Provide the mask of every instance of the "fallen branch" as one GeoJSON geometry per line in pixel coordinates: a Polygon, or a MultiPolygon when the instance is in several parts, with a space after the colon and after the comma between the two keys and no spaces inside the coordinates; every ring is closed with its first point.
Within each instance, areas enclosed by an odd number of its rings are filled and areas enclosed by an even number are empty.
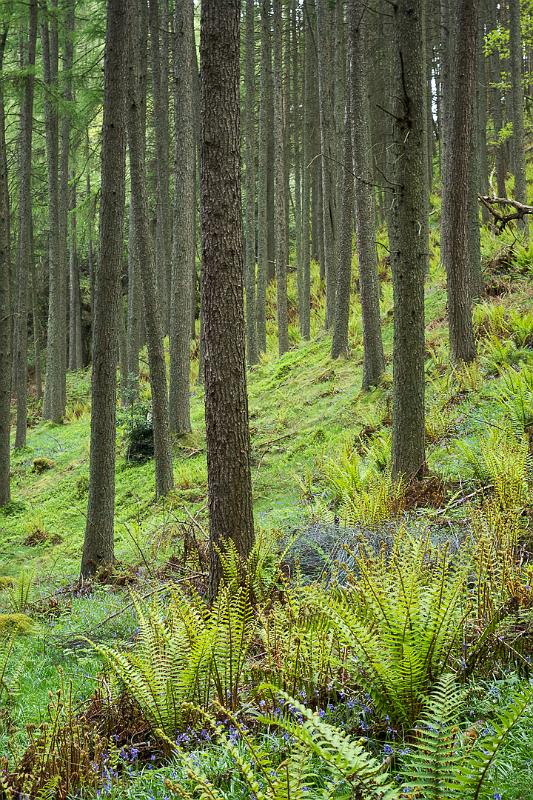
{"type": "Polygon", "coordinates": [[[495,226],[499,235],[509,223],[515,220],[523,220],[526,215],[533,214],[533,206],[523,204],[516,200],[507,198],[484,196],[478,195],[479,200],[495,219],[495,226]],[[496,209],[497,206],[507,206],[515,209],[512,212],[505,214],[496,209]]]}

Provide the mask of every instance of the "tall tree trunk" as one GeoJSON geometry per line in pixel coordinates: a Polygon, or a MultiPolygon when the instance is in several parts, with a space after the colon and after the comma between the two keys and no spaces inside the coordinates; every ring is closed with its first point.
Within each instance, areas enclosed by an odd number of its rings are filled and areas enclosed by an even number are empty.
{"type": "Polygon", "coordinates": [[[192,277],[195,264],[194,216],[195,212],[195,150],[193,93],[194,47],[194,10],[192,0],[177,0],[175,10],[175,82],[174,86],[175,106],[175,199],[173,241],[173,266],[171,304],[170,361],[170,429],[179,436],[191,432],[190,407],[190,350],[192,287],[192,277]]]}
{"type": "Polygon", "coordinates": [[[28,288],[32,270],[32,205],[31,182],[34,84],[34,73],[37,31],[37,0],[31,0],[29,10],[28,42],[24,68],[24,85],[21,115],[19,154],[19,228],[17,297],[15,365],[17,412],[15,447],[22,448],[26,445],[27,423],[27,385],[28,379],[27,358],[28,336],[28,288]]]}
{"type": "Polygon", "coordinates": [[[261,0],[261,56],[260,79],[260,109],[258,149],[259,153],[258,172],[258,254],[256,318],[258,353],[266,352],[266,288],[269,275],[269,220],[268,213],[269,191],[269,175],[271,168],[269,161],[269,142],[273,124],[272,116],[270,116],[272,87],[271,82],[270,0],[261,0]]]}
{"type": "Polygon", "coordinates": [[[474,131],[475,68],[476,64],[477,0],[459,0],[457,23],[456,53],[454,75],[454,87],[449,136],[450,157],[443,192],[443,204],[447,209],[449,225],[445,250],[448,292],[448,308],[451,356],[454,362],[470,362],[476,357],[476,350],[472,322],[472,297],[473,291],[470,258],[470,209],[469,171],[474,131]]]}
{"type": "MultiPolygon", "coordinates": [[[[527,193],[525,147],[523,71],[522,67],[523,57],[520,21],[520,0],[509,0],[510,30],[510,49],[512,100],[512,113],[513,135],[512,139],[513,167],[515,182],[514,196],[519,202],[527,203],[527,193]]],[[[528,217],[525,216],[522,224],[527,233],[527,225],[528,217]]]]}
{"type": "Polygon", "coordinates": [[[35,373],[34,377],[35,383],[35,394],[37,400],[42,400],[42,394],[41,349],[42,336],[38,305],[38,284],[37,273],[35,265],[35,257],[31,258],[31,288],[32,310],[33,333],[34,353],[35,373]]]}
{"type": "Polygon", "coordinates": [[[58,72],[58,47],[57,14],[43,11],[42,30],[42,45],[45,89],[44,100],[48,185],[49,264],[49,283],[46,374],[43,404],[43,417],[59,424],[63,418],[65,407],[64,374],[64,326],[61,321],[64,307],[62,266],[60,242],[59,173],[58,113],[53,97],[57,90],[58,72]]]}
{"type": "Polygon", "coordinates": [[[344,139],[342,179],[341,188],[339,195],[342,201],[341,210],[341,218],[339,234],[339,261],[337,267],[337,291],[332,344],[332,358],[337,358],[348,353],[348,336],[350,304],[352,246],[352,240],[354,217],[354,185],[352,147],[352,118],[350,88],[351,78],[350,60],[348,60],[347,70],[348,74],[344,126],[344,139]]]}
{"type": "Polygon", "coordinates": [[[215,596],[221,576],[217,547],[232,538],[243,559],[248,555],[254,540],[246,379],[243,294],[243,245],[240,184],[239,46],[240,0],[203,0],[201,23],[202,129],[201,166],[201,192],[205,365],[205,402],[210,530],[210,595],[215,596]]]}
{"type": "Polygon", "coordinates": [[[372,183],[371,144],[368,125],[369,109],[367,74],[367,55],[364,24],[365,15],[363,0],[351,0],[349,7],[349,42],[352,68],[351,85],[352,96],[351,101],[353,128],[353,166],[355,174],[355,199],[357,246],[359,261],[359,278],[363,331],[364,360],[363,377],[363,390],[379,384],[385,365],[381,331],[379,285],[376,245],[374,194],[372,183]]]}
{"type": "Polygon", "coordinates": [[[108,0],[104,74],[104,115],[102,133],[99,265],[96,274],[93,340],[90,469],[88,508],[81,571],[82,577],[88,577],[103,565],[112,563],[114,555],[115,442],[116,430],[116,381],[118,321],[118,307],[120,294],[125,186],[125,64],[127,37],[125,0],[108,0]]]}
{"type": "Polygon", "coordinates": [[[277,298],[278,349],[281,356],[289,348],[288,332],[287,279],[288,244],[286,237],[286,204],[288,200],[285,182],[285,122],[283,104],[282,62],[282,13],[280,0],[274,0],[273,5],[274,30],[273,39],[274,73],[274,127],[275,149],[275,238],[276,246],[275,250],[277,298]]]}
{"type": "Polygon", "coordinates": [[[59,196],[59,245],[60,267],[60,304],[58,308],[61,330],[60,338],[61,346],[61,381],[62,405],[64,410],[66,403],[67,341],[68,343],[67,315],[69,263],[68,252],[68,214],[70,206],[69,175],[69,164],[71,156],[71,122],[73,98],[72,83],[72,71],[74,59],[75,0],[69,0],[66,4],[66,16],[63,47],[63,67],[61,76],[63,109],[60,118],[59,196]]]}
{"type": "Polygon", "coordinates": [[[255,160],[256,146],[255,123],[255,63],[254,0],[246,0],[245,21],[245,65],[244,74],[245,93],[243,111],[245,170],[245,267],[247,355],[248,364],[252,365],[258,362],[258,351],[256,317],[256,234],[255,211],[255,185],[256,179],[255,160]]]}
{"type": "Polygon", "coordinates": [[[81,326],[80,279],[77,246],[76,189],[73,185],[71,192],[70,239],[69,276],[69,369],[75,371],[81,369],[83,365],[81,326]]]}
{"type": "MultiPolygon", "coordinates": [[[[10,502],[10,410],[11,388],[11,333],[12,315],[10,293],[11,271],[9,189],[5,131],[5,109],[3,89],[3,81],[0,80],[0,508],[10,502]]],[[[0,73],[2,69],[9,22],[5,20],[0,35],[0,73]]]]}
{"type": "Polygon", "coordinates": [[[152,399],[152,414],[154,437],[155,479],[157,498],[165,495],[173,488],[173,478],[170,436],[166,371],[155,275],[153,250],[150,235],[148,206],[146,194],[146,172],[145,167],[143,125],[144,118],[142,85],[143,81],[140,40],[142,36],[138,3],[131,2],[128,6],[129,48],[127,120],[133,216],[139,253],[141,279],[143,292],[146,334],[152,399]]]}
{"type": "Polygon", "coordinates": [[[331,11],[328,0],[317,0],[317,41],[320,132],[322,183],[322,214],[323,218],[324,266],[326,285],[326,329],[332,325],[334,316],[336,283],[335,242],[335,224],[336,220],[334,171],[333,167],[335,159],[334,116],[334,109],[332,93],[331,60],[332,56],[331,37],[331,11]]]}
{"type": "MultiPolygon", "coordinates": [[[[499,52],[495,46],[490,56],[490,71],[491,89],[490,93],[491,107],[491,113],[493,121],[495,139],[498,140],[502,128],[504,123],[503,118],[502,91],[499,87],[501,80],[501,68],[499,52]]],[[[499,196],[506,197],[506,168],[505,149],[502,143],[495,144],[495,159],[497,190],[499,196]]],[[[488,17],[489,27],[491,31],[495,30],[498,24],[497,4],[489,0],[488,5],[489,16],[488,17]]]]}
{"type": "Polygon", "coordinates": [[[149,0],[149,17],[151,52],[153,107],[153,123],[155,143],[157,212],[155,242],[155,270],[162,328],[165,333],[169,328],[169,314],[170,244],[169,167],[169,152],[168,139],[169,135],[168,102],[168,34],[166,27],[168,20],[167,0],[149,0]]]}
{"type": "Polygon", "coordinates": [[[140,281],[140,271],[139,254],[133,217],[133,205],[131,197],[128,216],[128,289],[127,320],[126,324],[127,334],[128,403],[133,403],[138,396],[139,366],[139,353],[141,345],[141,327],[142,301],[140,281]]]}
{"type": "Polygon", "coordinates": [[[392,474],[394,479],[403,478],[410,480],[423,474],[425,462],[424,373],[424,279],[428,256],[427,200],[425,126],[425,58],[423,38],[423,0],[399,0],[394,9],[394,21],[396,37],[393,92],[396,97],[393,158],[396,166],[394,178],[394,199],[392,211],[391,249],[394,297],[393,404],[392,474]]]}
{"type": "Polygon", "coordinates": [[[304,47],[303,115],[302,176],[302,197],[301,266],[302,282],[299,313],[301,334],[304,339],[310,339],[310,283],[311,273],[310,256],[311,173],[310,158],[312,133],[311,126],[311,108],[313,73],[313,37],[308,15],[307,0],[304,0],[303,13],[304,47]]]}

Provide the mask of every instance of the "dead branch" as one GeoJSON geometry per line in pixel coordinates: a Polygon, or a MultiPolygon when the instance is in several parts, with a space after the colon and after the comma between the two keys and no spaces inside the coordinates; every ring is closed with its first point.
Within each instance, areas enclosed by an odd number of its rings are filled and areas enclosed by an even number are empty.
{"type": "Polygon", "coordinates": [[[533,206],[523,204],[516,200],[508,198],[484,196],[478,195],[479,200],[489,211],[494,218],[496,229],[499,235],[509,223],[516,220],[522,220],[527,214],[533,214],[533,206]],[[509,213],[504,214],[495,207],[504,207],[506,206],[515,209],[509,213]]]}

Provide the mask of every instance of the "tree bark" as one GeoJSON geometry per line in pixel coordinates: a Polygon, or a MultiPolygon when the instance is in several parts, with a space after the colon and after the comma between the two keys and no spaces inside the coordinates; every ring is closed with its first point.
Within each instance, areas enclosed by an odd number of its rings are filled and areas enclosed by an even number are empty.
{"type": "Polygon", "coordinates": [[[24,66],[25,71],[21,118],[19,153],[19,225],[17,299],[15,365],[17,416],[15,442],[15,448],[21,448],[26,445],[27,423],[27,393],[28,375],[27,360],[28,338],[28,288],[32,270],[32,205],[31,182],[34,85],[34,76],[37,30],[37,0],[31,0],[29,10],[28,36],[26,56],[24,66]]]}
{"type": "Polygon", "coordinates": [[[175,198],[173,240],[173,265],[171,303],[170,362],[170,426],[173,433],[183,435],[191,431],[190,408],[190,351],[192,288],[192,278],[195,265],[195,228],[194,224],[195,204],[195,150],[193,92],[194,46],[194,10],[192,0],[177,0],[175,10],[175,78],[174,87],[175,109],[175,198]]]}
{"type": "Polygon", "coordinates": [[[276,268],[277,302],[278,346],[279,355],[283,355],[289,348],[288,331],[287,278],[288,244],[286,237],[286,204],[288,200],[285,181],[285,127],[286,121],[284,116],[283,101],[282,62],[282,13],[280,0],[274,0],[273,5],[274,30],[273,39],[274,73],[274,130],[275,152],[275,258],[276,268]]]}
{"type": "Polygon", "coordinates": [[[324,251],[323,255],[326,286],[326,328],[330,328],[334,318],[336,283],[335,243],[336,231],[335,185],[334,176],[335,149],[334,110],[331,71],[332,50],[331,45],[331,11],[328,0],[316,0],[319,104],[322,187],[322,207],[324,251]]]}
{"type": "Polygon", "coordinates": [[[470,258],[471,193],[469,189],[469,172],[474,132],[474,111],[477,21],[476,0],[459,0],[457,23],[456,55],[454,74],[454,85],[449,134],[449,162],[443,192],[443,204],[446,208],[449,222],[445,247],[448,294],[448,308],[451,355],[454,362],[470,362],[477,356],[472,323],[472,300],[473,290],[470,258]]]}
{"type": "Polygon", "coordinates": [[[394,301],[392,479],[404,478],[408,480],[422,476],[425,464],[424,369],[424,281],[428,255],[427,200],[425,126],[425,57],[423,41],[423,0],[399,0],[394,9],[394,25],[396,33],[393,94],[397,97],[394,107],[393,161],[395,165],[394,184],[394,200],[392,210],[391,248],[394,301]]]}
{"type": "Polygon", "coordinates": [[[201,164],[201,194],[205,363],[205,400],[210,530],[210,595],[215,596],[221,576],[217,547],[232,538],[243,559],[248,555],[254,540],[246,379],[243,294],[243,245],[240,184],[239,46],[240,0],[203,0],[201,23],[202,129],[201,164]]]}
{"type": "Polygon", "coordinates": [[[69,370],[74,371],[81,369],[83,365],[81,326],[80,276],[79,269],[77,244],[76,187],[72,186],[71,193],[70,236],[69,279],[69,370]]]}
{"type": "Polygon", "coordinates": [[[169,284],[171,267],[170,232],[169,175],[169,148],[168,144],[169,130],[168,97],[168,33],[166,29],[168,17],[167,0],[149,0],[149,18],[151,53],[153,108],[153,123],[155,144],[157,211],[156,226],[155,271],[163,332],[169,331],[169,284]]]}
{"type": "MultiPolygon", "coordinates": [[[[527,193],[525,147],[524,116],[524,99],[522,62],[523,58],[520,19],[520,0],[509,0],[510,30],[510,56],[512,95],[512,113],[513,135],[512,140],[513,162],[513,168],[515,179],[515,188],[514,193],[515,199],[522,203],[527,203],[527,193]]],[[[522,221],[527,236],[527,226],[528,216],[522,221]]]]}
{"type": "Polygon", "coordinates": [[[354,219],[354,186],[352,144],[352,99],[350,95],[351,73],[349,58],[344,127],[344,141],[341,190],[339,196],[342,202],[341,207],[341,216],[339,236],[339,261],[337,267],[337,290],[332,343],[332,358],[337,358],[348,353],[349,344],[348,338],[350,303],[352,247],[352,239],[354,219]]]}
{"type": "Polygon", "coordinates": [[[257,281],[256,314],[257,344],[259,353],[264,353],[266,349],[266,290],[269,274],[269,218],[268,214],[269,192],[269,175],[271,171],[271,163],[269,163],[269,144],[273,121],[270,115],[272,87],[271,81],[270,4],[270,0],[261,0],[261,56],[260,79],[260,103],[259,136],[258,148],[259,152],[258,175],[258,258],[257,281]]]}
{"type": "Polygon", "coordinates": [[[125,0],[108,0],[104,74],[104,115],[102,133],[100,221],[100,259],[96,274],[93,340],[90,470],[88,509],[81,569],[82,578],[90,576],[102,565],[112,563],[114,555],[115,440],[116,430],[116,383],[118,316],[122,255],[125,188],[125,65],[127,38],[125,0]]]}
{"type": "MultiPolygon", "coordinates": [[[[11,388],[11,333],[12,315],[10,293],[11,274],[9,186],[5,131],[5,109],[3,89],[3,81],[0,80],[0,508],[10,502],[10,410],[11,388]]],[[[4,55],[8,32],[8,21],[4,21],[0,37],[0,73],[3,66],[4,55]]]]}
{"type": "Polygon", "coordinates": [[[157,498],[165,495],[173,488],[173,476],[170,437],[166,369],[164,354],[155,275],[153,250],[150,235],[148,206],[146,192],[146,172],[145,168],[143,126],[144,119],[142,86],[143,80],[140,41],[142,35],[138,3],[130,2],[128,9],[129,43],[127,120],[133,216],[139,254],[141,280],[143,292],[146,334],[152,398],[152,414],[154,438],[155,480],[157,498]]]}
{"type": "Polygon", "coordinates": [[[363,390],[379,384],[385,365],[381,332],[379,283],[376,247],[376,215],[372,183],[371,144],[368,125],[369,109],[367,74],[367,55],[364,25],[365,14],[363,0],[351,0],[349,7],[349,41],[352,68],[351,85],[351,114],[353,122],[353,167],[355,174],[355,200],[357,245],[359,261],[359,281],[363,328],[364,363],[363,370],[363,390]]]}
{"type": "Polygon", "coordinates": [[[58,48],[57,15],[43,11],[42,32],[42,45],[45,89],[44,102],[48,184],[49,266],[49,285],[46,372],[43,406],[43,417],[56,423],[62,423],[65,408],[64,373],[64,326],[62,322],[62,313],[64,308],[62,267],[60,242],[59,177],[59,148],[58,115],[53,96],[57,90],[58,74],[58,48]]]}
{"type": "Polygon", "coordinates": [[[310,156],[312,144],[311,115],[313,75],[313,36],[308,14],[307,0],[304,0],[303,12],[304,50],[303,110],[302,152],[302,188],[301,275],[301,286],[299,315],[300,321],[300,332],[304,339],[310,339],[310,280],[311,276],[310,251],[311,175],[310,156]]]}
{"type": "Polygon", "coordinates": [[[245,30],[244,43],[245,47],[244,80],[245,90],[243,114],[245,168],[245,272],[247,361],[251,366],[258,362],[258,351],[256,317],[256,233],[255,210],[255,186],[256,182],[255,155],[257,148],[255,130],[255,61],[254,0],[246,0],[245,13],[245,30]]]}

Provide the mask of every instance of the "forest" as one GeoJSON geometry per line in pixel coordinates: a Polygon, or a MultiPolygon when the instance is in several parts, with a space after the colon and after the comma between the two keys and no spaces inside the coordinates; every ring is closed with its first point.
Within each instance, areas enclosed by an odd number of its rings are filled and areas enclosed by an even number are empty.
{"type": "Polygon", "coordinates": [[[533,237],[533,0],[0,0],[0,800],[533,800],[533,237]]]}

